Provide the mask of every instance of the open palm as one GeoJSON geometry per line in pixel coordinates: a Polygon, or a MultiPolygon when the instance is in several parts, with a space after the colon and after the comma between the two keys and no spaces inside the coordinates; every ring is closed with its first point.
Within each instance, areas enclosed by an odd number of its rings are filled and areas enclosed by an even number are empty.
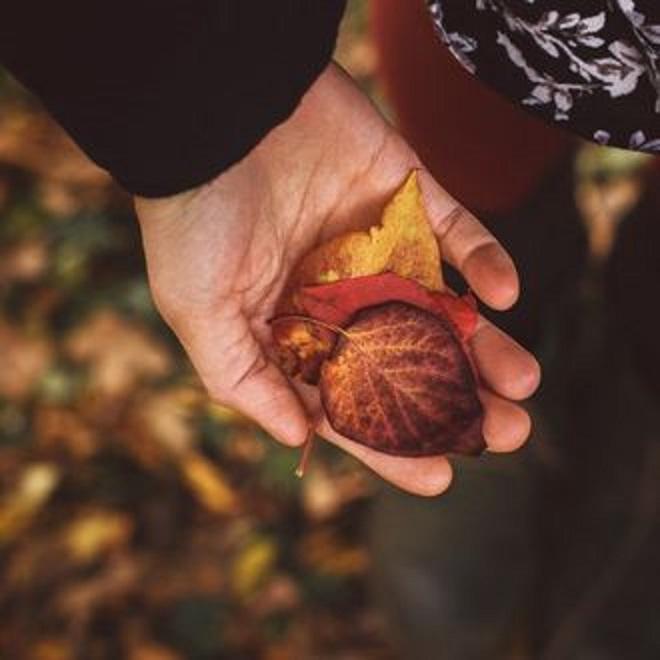
{"type": "MultiPolygon", "coordinates": [[[[156,200],[136,199],[136,208],[142,230],[151,287],[157,306],[182,343],[212,397],[245,413],[285,444],[295,446],[304,442],[311,422],[318,414],[320,404],[313,388],[289,383],[269,356],[270,330],[267,323],[293,267],[309,250],[331,236],[374,223],[384,204],[412,168],[422,167],[412,150],[340,69],[332,64],[313,85],[292,117],[275,129],[242,161],[207,184],[176,196],[156,200]]],[[[420,178],[425,203],[445,258],[461,272],[480,299],[497,310],[509,307],[518,295],[518,281],[513,264],[496,241],[475,218],[457,204],[422,168],[420,178]]],[[[514,401],[528,397],[538,384],[539,372],[534,358],[482,318],[471,344],[483,385],[480,393],[485,409],[484,434],[491,451],[511,451],[524,442],[530,431],[529,416],[514,401]]],[[[452,471],[445,457],[399,458],[378,453],[336,434],[323,419],[318,432],[345,449],[389,481],[413,493],[428,495],[441,492],[449,485],[452,471]]]]}

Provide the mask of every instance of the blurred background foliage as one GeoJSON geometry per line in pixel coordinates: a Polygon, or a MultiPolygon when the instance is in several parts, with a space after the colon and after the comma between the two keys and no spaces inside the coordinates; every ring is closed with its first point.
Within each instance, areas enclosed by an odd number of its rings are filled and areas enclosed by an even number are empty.
{"type": "MultiPolygon", "coordinates": [[[[148,291],[138,233],[128,197],[84,157],[30,97],[5,76],[0,78],[0,584],[0,658],[47,660],[126,658],[130,660],[222,659],[393,659],[383,625],[367,597],[369,558],[362,535],[362,524],[374,486],[367,473],[326,445],[318,448],[304,481],[293,476],[298,454],[274,445],[260,430],[231,411],[209,403],[178,344],[157,315],[148,291]]],[[[583,202],[599,231],[602,244],[607,244],[612,210],[629,203],[636,193],[634,178],[619,176],[613,203],[595,182],[603,172],[631,172],[630,159],[586,153],[582,156],[583,202]]],[[[339,59],[388,112],[374,78],[375,53],[365,31],[364,1],[351,2],[337,52],[339,59]]]]}
{"type": "MultiPolygon", "coordinates": [[[[6,76],[0,80],[0,502],[0,658],[47,660],[126,658],[132,660],[342,658],[391,658],[379,620],[369,607],[365,578],[368,560],[360,529],[372,484],[351,460],[326,447],[319,447],[304,481],[294,476],[298,453],[275,445],[260,430],[231,411],[209,403],[178,344],[157,315],[147,287],[138,231],[129,200],[102,172],[87,161],[32,99],[6,76]]],[[[364,9],[357,2],[347,18],[340,57],[369,85],[375,58],[364,33],[364,9]]]]}

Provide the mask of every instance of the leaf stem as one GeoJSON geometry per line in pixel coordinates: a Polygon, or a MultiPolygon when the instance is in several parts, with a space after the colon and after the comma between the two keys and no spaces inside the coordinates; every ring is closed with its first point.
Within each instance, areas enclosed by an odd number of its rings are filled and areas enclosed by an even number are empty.
{"type": "Polygon", "coordinates": [[[301,322],[305,322],[322,327],[330,331],[341,335],[349,339],[351,338],[351,334],[344,329],[336,325],[324,322],[309,316],[297,314],[289,314],[269,319],[268,324],[273,325],[282,322],[292,322],[296,321],[301,322]]]}
{"type": "Polygon", "coordinates": [[[315,431],[315,425],[310,424],[307,436],[303,448],[301,456],[297,467],[295,473],[298,478],[302,478],[305,474],[314,445],[315,431]]]}

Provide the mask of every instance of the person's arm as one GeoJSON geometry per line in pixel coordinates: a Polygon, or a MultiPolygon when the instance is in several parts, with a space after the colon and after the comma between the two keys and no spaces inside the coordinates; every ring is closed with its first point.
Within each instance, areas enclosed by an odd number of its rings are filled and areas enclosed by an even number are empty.
{"type": "MultiPolygon", "coordinates": [[[[269,320],[295,263],[321,241],[355,227],[367,213],[374,217],[412,168],[418,168],[429,214],[446,259],[459,270],[483,302],[500,310],[512,305],[518,294],[518,278],[510,258],[488,231],[427,174],[414,152],[343,71],[329,61],[343,3],[330,0],[204,2],[172,1],[107,4],[105,13],[70,0],[43,10],[36,0],[22,0],[22,8],[11,10],[16,32],[3,25],[0,31],[0,55],[19,79],[38,94],[81,146],[136,196],[136,209],[142,232],[151,289],[158,309],[181,341],[212,398],[250,416],[284,444],[301,445],[321,407],[316,392],[288,381],[271,358],[269,320]],[[74,23],[63,23],[58,13],[64,7],[74,23]],[[39,29],[31,33],[31,21],[39,19],[39,29]]],[[[529,435],[530,417],[515,401],[530,395],[539,381],[538,365],[529,354],[483,319],[472,341],[485,415],[483,432],[490,451],[512,451],[529,435]]],[[[393,483],[416,494],[433,495],[448,488],[452,471],[445,457],[399,458],[379,453],[338,435],[324,422],[318,431],[393,483]]]]}
{"type": "Polygon", "coordinates": [[[330,61],[346,0],[125,0],[45,2],[41,0],[16,0],[4,6],[0,26],[0,63],[37,96],[92,160],[106,169],[131,193],[152,197],[170,195],[202,184],[241,159],[275,126],[291,115],[304,93],[330,61]]]}

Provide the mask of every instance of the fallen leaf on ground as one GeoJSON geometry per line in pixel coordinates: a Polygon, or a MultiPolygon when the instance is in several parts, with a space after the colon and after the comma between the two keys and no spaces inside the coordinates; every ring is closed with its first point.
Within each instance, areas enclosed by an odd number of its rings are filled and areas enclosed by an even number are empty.
{"type": "Polygon", "coordinates": [[[199,502],[210,512],[216,514],[230,514],[235,513],[238,505],[238,499],[236,494],[226,478],[219,468],[206,458],[194,451],[190,451],[180,458],[180,466],[185,482],[199,502]]]}
{"type": "Polygon", "coordinates": [[[63,537],[64,545],[73,558],[80,562],[88,562],[94,560],[108,551],[125,545],[132,535],[134,526],[132,518],[128,515],[114,511],[98,510],[87,512],[79,516],[63,530],[63,537]]]}
{"type": "Polygon", "coordinates": [[[26,528],[48,500],[60,481],[60,472],[55,465],[48,463],[35,463],[27,466],[19,478],[16,487],[0,504],[0,543],[4,543],[12,540],[26,528]]]}
{"type": "Polygon", "coordinates": [[[100,310],[75,329],[68,337],[66,343],[66,351],[73,360],[90,364],[90,385],[92,389],[107,396],[120,396],[126,394],[142,379],[153,379],[165,376],[169,373],[172,366],[171,356],[164,346],[143,328],[127,320],[110,310],[100,310]]]}
{"type": "Polygon", "coordinates": [[[8,284],[14,282],[31,282],[39,278],[47,268],[49,256],[46,244],[39,240],[27,240],[7,247],[0,251],[0,284],[8,284]]]}
{"type": "Polygon", "coordinates": [[[51,345],[45,338],[29,336],[14,326],[0,319],[0,397],[6,398],[13,401],[20,401],[30,394],[50,365],[53,358],[53,350],[51,345]]]}
{"type": "Polygon", "coordinates": [[[52,406],[43,406],[36,411],[34,421],[34,432],[39,448],[44,451],[59,454],[66,453],[78,460],[83,460],[89,458],[96,452],[98,439],[94,430],[73,410],[52,406]]]}
{"type": "Polygon", "coordinates": [[[243,598],[251,597],[256,590],[270,573],[277,559],[277,545],[270,539],[263,537],[258,537],[246,545],[240,552],[231,569],[231,582],[233,590],[236,594],[243,598]]]}
{"type": "Polygon", "coordinates": [[[338,534],[331,529],[321,528],[307,535],[301,542],[298,548],[301,561],[323,574],[334,575],[349,575],[363,572],[369,567],[369,556],[363,547],[346,543],[338,534]]]}

